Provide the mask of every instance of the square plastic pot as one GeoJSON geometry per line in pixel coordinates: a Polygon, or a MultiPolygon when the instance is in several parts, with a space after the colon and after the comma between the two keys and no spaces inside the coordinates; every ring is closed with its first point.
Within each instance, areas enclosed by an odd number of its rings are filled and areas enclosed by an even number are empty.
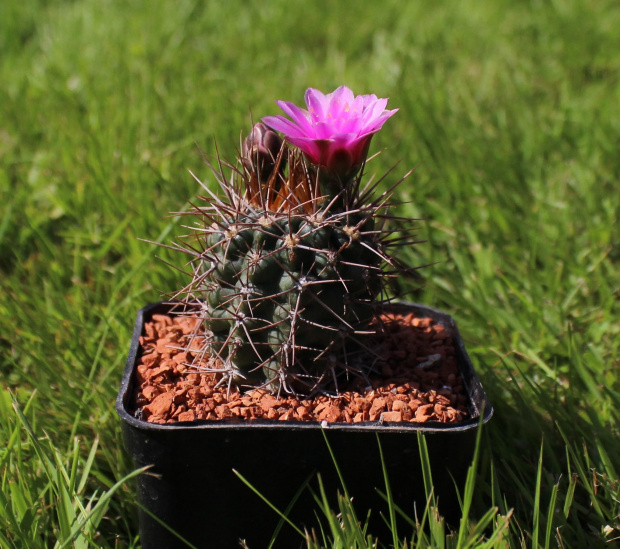
{"type": "MultiPolygon", "coordinates": [[[[459,512],[456,490],[462,488],[473,454],[477,429],[491,418],[493,409],[473,368],[453,318],[443,312],[421,305],[406,303],[391,305],[391,311],[429,317],[448,328],[452,335],[459,368],[468,397],[468,419],[458,424],[426,423],[392,423],[368,422],[353,424],[328,424],[260,420],[240,422],[204,421],[161,425],[148,423],[135,417],[129,407],[134,385],[134,374],[141,352],[139,337],[144,334],[144,325],[155,314],[168,314],[172,305],[162,302],[149,305],[138,312],[129,354],[115,407],[121,419],[124,445],[137,467],[151,466],[148,472],[137,477],[137,490],[141,541],[144,549],[188,547],[174,532],[198,548],[218,548],[239,547],[239,539],[245,539],[250,549],[266,548],[281,518],[234,474],[235,469],[280,510],[284,511],[307,480],[312,479],[289,513],[291,520],[302,529],[317,527],[313,492],[318,493],[316,477],[318,472],[330,496],[342,489],[325,437],[328,441],[360,519],[364,520],[368,510],[372,509],[370,531],[375,535],[386,534],[381,512],[387,512],[387,505],[376,490],[385,491],[383,467],[387,470],[394,502],[412,516],[415,503],[420,514],[426,503],[418,444],[418,432],[424,433],[430,457],[435,491],[441,512],[448,518],[458,519],[459,512]],[[383,453],[383,464],[380,456],[379,442],[383,453]]],[[[289,525],[283,525],[274,547],[293,548],[306,546],[303,540],[289,525]]]]}

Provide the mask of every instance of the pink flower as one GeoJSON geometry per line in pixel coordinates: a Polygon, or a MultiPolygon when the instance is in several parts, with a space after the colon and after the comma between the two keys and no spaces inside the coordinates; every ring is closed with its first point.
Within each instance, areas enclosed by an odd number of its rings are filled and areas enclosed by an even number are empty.
{"type": "Polygon", "coordinates": [[[305,92],[307,111],[289,102],[281,101],[276,102],[292,121],[281,115],[263,117],[265,124],[285,135],[286,140],[300,149],[312,163],[326,168],[341,178],[353,177],[366,159],[372,136],[381,129],[386,120],[399,110],[385,110],[388,99],[378,99],[376,95],[359,95],[355,97],[352,90],[342,85],[333,92],[326,95],[317,90],[310,88],[305,92]]]}

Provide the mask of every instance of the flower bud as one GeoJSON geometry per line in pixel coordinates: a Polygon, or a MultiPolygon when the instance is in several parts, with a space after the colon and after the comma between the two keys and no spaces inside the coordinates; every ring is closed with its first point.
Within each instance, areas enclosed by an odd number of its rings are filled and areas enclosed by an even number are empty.
{"type": "MultiPolygon", "coordinates": [[[[243,142],[242,149],[242,159],[245,169],[250,173],[256,173],[260,182],[265,183],[271,176],[275,167],[277,158],[283,146],[283,141],[277,134],[262,123],[257,123],[253,127],[250,133],[243,142]]],[[[279,168],[282,172],[286,165],[286,155],[283,155],[279,168]]]]}

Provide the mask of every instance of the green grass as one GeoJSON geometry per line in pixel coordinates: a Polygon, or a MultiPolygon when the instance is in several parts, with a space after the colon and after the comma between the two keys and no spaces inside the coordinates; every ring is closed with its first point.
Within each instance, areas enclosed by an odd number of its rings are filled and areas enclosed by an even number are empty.
{"type": "MultiPolygon", "coordinates": [[[[402,188],[402,214],[422,219],[420,233],[427,242],[401,254],[410,264],[426,264],[423,287],[405,279],[399,282],[415,300],[447,310],[456,317],[477,370],[495,408],[495,417],[484,431],[471,506],[464,520],[450,529],[430,505],[424,521],[413,518],[406,547],[611,547],[620,538],[620,257],[618,220],[620,208],[620,5],[611,1],[514,1],[476,2],[328,1],[214,2],[9,0],[0,3],[0,459],[0,545],[8,547],[139,547],[131,484],[119,483],[133,469],[121,446],[119,422],[112,408],[137,308],[183,285],[184,278],[155,257],[180,264],[183,260],[138,239],[169,241],[180,229],[168,212],[180,210],[198,190],[187,169],[212,182],[195,144],[231,159],[252,118],[276,113],[275,98],[300,102],[308,85],[327,91],[345,83],[358,93],[378,93],[400,110],[375,139],[374,150],[387,149],[369,168],[379,174],[401,159],[397,173],[417,167],[402,188]]],[[[321,546],[352,547],[358,531],[342,541],[332,519],[321,546]]]]}

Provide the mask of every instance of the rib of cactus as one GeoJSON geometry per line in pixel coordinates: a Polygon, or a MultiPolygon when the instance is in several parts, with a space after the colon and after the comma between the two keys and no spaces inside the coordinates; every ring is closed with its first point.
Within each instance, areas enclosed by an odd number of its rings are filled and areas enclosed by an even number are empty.
{"type": "Polygon", "coordinates": [[[314,215],[285,213],[261,212],[220,220],[220,224],[208,229],[202,261],[204,295],[209,307],[204,323],[212,335],[210,345],[237,383],[255,385],[267,384],[274,389],[301,392],[311,391],[345,361],[342,356],[346,342],[367,325],[373,314],[373,304],[382,289],[381,255],[376,251],[380,244],[374,230],[374,220],[370,214],[317,211],[314,215]]]}

